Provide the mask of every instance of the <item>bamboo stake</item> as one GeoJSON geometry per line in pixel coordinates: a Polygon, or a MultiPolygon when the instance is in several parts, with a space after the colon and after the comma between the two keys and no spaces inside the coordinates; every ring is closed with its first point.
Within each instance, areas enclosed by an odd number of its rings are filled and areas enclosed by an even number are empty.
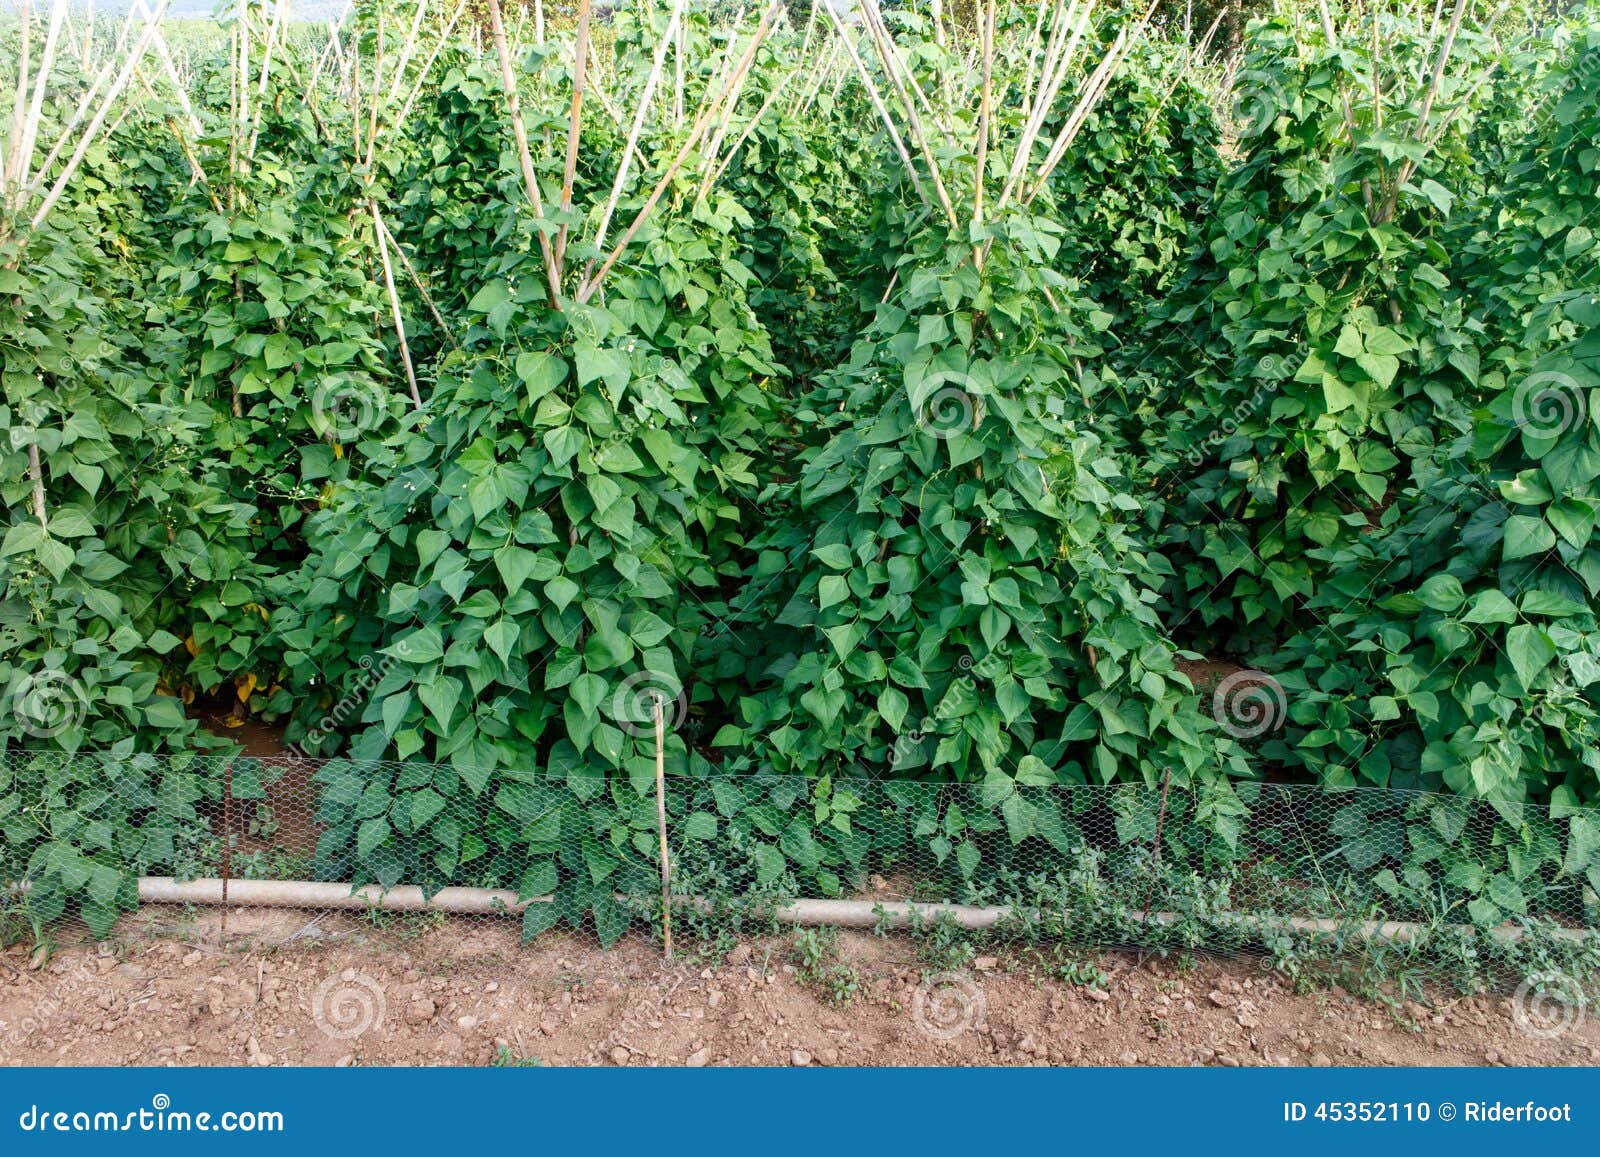
{"type": "MultiPolygon", "coordinates": [[[[32,62],[32,12],[30,0],[19,0],[19,32],[20,36],[18,73],[16,77],[10,140],[19,144],[25,132],[26,107],[32,62]]],[[[18,168],[23,160],[19,147],[12,159],[12,168],[18,168]]],[[[16,181],[16,173],[10,173],[12,183],[16,181]]]]}
{"type": "MultiPolygon", "coordinates": [[[[840,46],[838,37],[829,37],[826,54],[822,57],[822,62],[816,69],[811,80],[802,88],[802,98],[798,108],[804,109],[830,78],[834,68],[838,65],[840,46]]],[[[802,61],[806,58],[802,55],[802,61]]]]}
{"type": "Polygon", "coordinates": [[[1079,0],[1072,0],[1070,7],[1057,7],[1035,89],[1028,94],[1027,106],[1030,111],[1024,122],[1001,196],[1002,203],[1009,197],[1011,189],[1020,182],[1029,162],[1033,145],[1053,104],[1055,96],[1076,53],[1093,11],[1094,0],[1088,0],[1087,6],[1080,9],[1079,0]]]}
{"type": "Polygon", "coordinates": [[[1144,125],[1141,135],[1148,134],[1160,113],[1166,108],[1176,90],[1191,75],[1195,60],[1203,60],[1216,33],[1219,29],[1227,11],[1219,12],[1197,45],[1187,51],[1184,64],[1167,89],[1158,105],[1151,113],[1144,125]]]}
{"type": "Polygon", "coordinates": [[[343,55],[339,34],[339,30],[350,13],[353,0],[347,0],[338,19],[328,22],[329,40],[318,57],[318,61],[311,75],[311,83],[313,91],[327,63],[331,59],[339,59],[342,67],[343,55]]]}
{"type": "Polygon", "coordinates": [[[4,183],[8,197],[13,203],[13,210],[20,213],[22,206],[21,172],[25,162],[22,153],[22,141],[25,131],[24,123],[30,65],[31,43],[31,16],[28,0],[20,0],[20,34],[19,65],[16,79],[11,128],[8,136],[9,150],[4,171],[4,183]]]}
{"type": "Polygon", "coordinates": [[[618,111],[609,98],[604,85],[605,65],[594,38],[590,37],[588,50],[589,70],[588,84],[596,99],[613,123],[620,127],[622,121],[618,111]]]}
{"type": "Polygon", "coordinates": [[[1136,28],[1131,37],[1126,29],[1122,30],[1091,77],[1071,115],[1048,152],[1036,175],[1031,189],[1019,197],[1019,204],[1028,204],[1044,185],[1052,171],[1057,166],[1084,123],[1107,89],[1114,71],[1131,48],[1134,39],[1142,29],[1136,28]]]}
{"type": "Polygon", "coordinates": [[[250,18],[252,7],[249,0],[243,0],[240,9],[238,51],[239,51],[238,74],[239,101],[237,134],[242,136],[242,127],[251,120],[249,95],[250,59],[250,48],[252,36],[250,18]]]}
{"type": "Polygon", "coordinates": [[[846,74],[845,70],[840,70],[837,78],[832,77],[839,64],[839,40],[835,38],[829,42],[827,55],[817,73],[814,81],[805,92],[795,110],[796,116],[804,116],[810,109],[826,83],[831,79],[835,79],[836,86],[841,83],[846,74]]]}
{"type": "Polygon", "coordinates": [[[1053,34],[1058,22],[1061,9],[1061,0],[1040,0],[1035,22],[1028,41],[1027,63],[1024,82],[1022,87],[1023,97],[1023,118],[1025,123],[1031,119],[1033,105],[1035,72],[1038,65],[1046,10],[1052,11],[1051,29],[1053,34]]]}
{"type": "Polygon", "coordinates": [[[372,89],[368,119],[368,131],[365,158],[365,166],[370,171],[372,167],[375,149],[379,108],[379,94],[381,87],[385,61],[385,33],[386,25],[384,8],[380,6],[378,10],[378,19],[375,52],[372,67],[372,89]]]}
{"type": "MultiPolygon", "coordinates": [[[[1356,134],[1352,103],[1347,85],[1339,83],[1342,116],[1352,149],[1356,146],[1356,134]]],[[[1326,0],[1318,0],[1319,14],[1323,29],[1330,51],[1337,51],[1340,43],[1339,36],[1334,24],[1326,0]]],[[[1362,184],[1363,200],[1370,215],[1374,209],[1374,199],[1370,182],[1364,178],[1362,184]]]]}
{"type": "Polygon", "coordinates": [[[415,407],[421,410],[422,402],[413,364],[411,358],[400,305],[384,235],[384,229],[375,200],[370,200],[369,204],[374,226],[375,237],[380,255],[385,287],[387,293],[411,396],[415,407]]]}
{"type": "Polygon", "coordinates": [[[32,97],[23,128],[23,135],[18,153],[19,195],[30,179],[29,167],[35,146],[41,115],[43,98],[53,64],[57,41],[67,9],[67,0],[52,0],[51,17],[35,80],[32,97]]]}
{"type": "Polygon", "coordinates": [[[995,206],[996,214],[1008,204],[1012,195],[1017,192],[1025,176],[1037,137],[1086,30],[1094,8],[1094,0],[1089,0],[1081,9],[1078,0],[1074,0],[1071,7],[1066,13],[1060,30],[1065,39],[1059,40],[1052,33],[1053,54],[1047,52],[1045,66],[1039,77],[1039,92],[1032,119],[1026,123],[1017,143],[1012,165],[995,206]]]}
{"type": "MultiPolygon", "coordinates": [[[[203,126],[191,103],[186,85],[180,76],[166,39],[158,28],[152,42],[170,85],[196,139],[203,135],[203,126]]],[[[149,10],[145,0],[136,0],[136,5],[141,14],[149,17],[149,10]]]]}
{"type": "MultiPolygon", "coordinates": [[[[1472,0],[1456,0],[1449,26],[1434,62],[1429,86],[1424,96],[1413,138],[1422,141],[1428,128],[1434,102],[1443,80],[1445,69],[1465,14],[1472,0]]],[[[1381,223],[1393,218],[1401,188],[1415,171],[1415,163],[1410,157],[1403,161],[1378,217],[1381,223]]]]}
{"type": "MultiPolygon", "coordinates": [[[[703,196],[713,180],[712,172],[716,165],[716,161],[742,95],[744,83],[748,76],[747,72],[740,76],[732,91],[722,105],[715,131],[702,155],[699,168],[703,176],[703,182],[697,195],[703,196]]],[[[764,107],[757,113],[758,117],[765,111],[764,107]]]]}
{"type": "Polygon", "coordinates": [[[429,56],[419,73],[416,84],[401,109],[394,123],[394,128],[397,132],[409,115],[415,101],[425,87],[440,53],[447,44],[460,17],[466,10],[468,0],[460,0],[429,56]]]}
{"type": "Polygon", "coordinates": [[[272,21],[268,30],[260,72],[256,107],[252,118],[250,138],[245,155],[253,159],[258,142],[262,111],[266,102],[266,91],[277,44],[280,23],[287,6],[287,0],[276,0],[272,21]]]}
{"type": "Polygon", "coordinates": [[[106,117],[132,76],[136,63],[142,58],[159,20],[166,8],[168,0],[161,0],[154,16],[146,25],[129,57],[100,106],[81,136],[70,158],[30,222],[33,229],[38,229],[64,191],[103,124],[106,117]]]}
{"type": "MultiPolygon", "coordinates": [[[[560,309],[560,276],[548,236],[542,227],[545,211],[534,167],[505,35],[500,0],[488,0],[492,37],[495,47],[525,185],[529,200],[539,221],[536,225],[542,256],[545,264],[553,309],[560,309]]],[[[542,30],[542,7],[536,7],[537,19],[542,30]]]]}
{"type": "Polygon", "coordinates": [[[565,218],[572,210],[573,189],[577,164],[581,127],[581,114],[588,59],[589,29],[592,0],[580,0],[574,54],[574,74],[560,207],[564,219],[559,227],[554,247],[556,275],[558,282],[564,273],[565,253],[568,234],[568,224],[565,218]]]}
{"type": "MultiPolygon", "coordinates": [[[[736,30],[742,26],[746,9],[740,8],[732,24],[727,43],[721,53],[715,76],[706,91],[705,96],[721,92],[733,72],[737,62],[736,48],[738,41],[736,30]]],[[[697,171],[703,171],[707,164],[705,153],[715,148],[718,139],[714,134],[711,142],[701,153],[697,166],[697,171]]],[[[717,126],[720,131],[721,122],[717,121],[717,126]]]]}
{"type": "Polygon", "coordinates": [[[434,319],[452,347],[459,348],[459,343],[441,313],[423,281],[385,221],[379,216],[379,223],[383,235],[408,274],[434,319]]]}
{"type": "MultiPolygon", "coordinates": [[[[668,25],[656,49],[651,70],[637,105],[635,116],[610,194],[602,214],[596,241],[596,248],[603,251],[608,228],[626,182],[631,162],[636,152],[643,125],[651,101],[661,77],[667,49],[672,44],[683,13],[685,0],[674,0],[668,25]]],[[[585,280],[593,266],[592,261],[585,272],[585,280]]]]}
{"type": "Polygon", "coordinates": [[[28,473],[32,486],[32,498],[34,515],[42,529],[48,529],[44,487],[41,460],[37,443],[28,446],[28,473]]]}
{"type": "Polygon", "coordinates": [[[398,97],[404,74],[414,52],[423,17],[428,7],[428,0],[419,0],[396,66],[391,84],[385,99],[385,107],[393,104],[398,97]]]}
{"type": "Polygon", "coordinates": [[[743,145],[777,100],[794,75],[798,72],[798,68],[785,74],[774,86],[767,98],[712,171],[708,171],[697,192],[697,199],[705,197],[711,188],[721,177],[736,156],[743,145]]]}
{"type": "Polygon", "coordinates": [[[915,166],[879,90],[832,4],[824,0],[824,5],[835,24],[839,40],[844,44],[873,105],[890,136],[892,142],[920,198],[927,204],[928,199],[920,175],[915,166]]]}
{"type": "Polygon", "coordinates": [[[583,304],[591,298],[661,198],[683,164],[702,138],[713,116],[733,85],[753,63],[759,49],[783,5],[783,0],[773,0],[760,22],[740,63],[719,94],[703,110],[691,132],[622,237],[593,276],[583,283],[576,299],[583,304]]]}
{"type": "Polygon", "coordinates": [[[921,153],[940,205],[944,211],[949,225],[953,228],[958,226],[959,222],[944,182],[942,173],[932,153],[931,142],[917,111],[917,103],[906,86],[896,65],[898,57],[891,40],[885,44],[888,34],[867,13],[876,11],[873,0],[861,0],[861,10],[886,74],[906,116],[907,132],[921,153]]]}
{"type": "Polygon", "coordinates": [[[674,122],[675,126],[682,127],[685,111],[684,95],[685,85],[685,72],[686,32],[683,24],[680,20],[675,41],[675,53],[674,122]]]}
{"type": "Polygon", "coordinates": [[[902,82],[915,99],[914,103],[943,129],[947,136],[955,132],[948,115],[948,109],[935,107],[924,92],[913,71],[901,53],[899,47],[882,16],[877,0],[858,0],[867,24],[876,33],[881,50],[885,53],[885,66],[893,75],[903,78],[902,82]]]}
{"type": "MultiPolygon", "coordinates": [[[[994,41],[996,18],[996,0],[989,0],[981,34],[981,48],[983,59],[983,72],[975,163],[973,213],[972,220],[974,229],[981,228],[984,218],[984,198],[993,88],[994,41]]],[[[974,245],[974,266],[981,271],[983,258],[981,247],[974,245]]]]}

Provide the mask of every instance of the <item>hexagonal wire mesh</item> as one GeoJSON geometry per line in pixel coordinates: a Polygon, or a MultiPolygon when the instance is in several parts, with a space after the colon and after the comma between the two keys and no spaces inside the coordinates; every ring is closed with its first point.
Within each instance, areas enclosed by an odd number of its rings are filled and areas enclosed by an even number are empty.
{"type": "Polygon", "coordinates": [[[562,925],[610,945],[629,931],[663,938],[668,909],[682,939],[716,926],[766,926],[793,921],[871,927],[953,922],[992,934],[1161,949],[1231,949],[1284,937],[1391,937],[1514,961],[1532,943],[1583,944],[1600,917],[1600,816],[1587,812],[1404,791],[1254,783],[1029,786],[1002,775],[978,782],[754,775],[600,778],[579,767],[488,771],[451,765],[273,757],[12,753],[0,767],[0,875],[6,883],[3,918],[15,926],[109,934],[135,911],[208,911],[220,934],[250,935],[250,910],[312,911],[377,930],[453,914],[517,921],[525,938],[562,925]]]}

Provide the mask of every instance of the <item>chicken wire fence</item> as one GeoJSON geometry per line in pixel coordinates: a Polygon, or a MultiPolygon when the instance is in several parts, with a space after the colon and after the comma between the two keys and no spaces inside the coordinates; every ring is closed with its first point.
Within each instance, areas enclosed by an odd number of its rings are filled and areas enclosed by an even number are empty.
{"type": "Polygon", "coordinates": [[[608,947],[627,934],[694,941],[718,930],[769,929],[796,922],[877,928],[942,926],[1085,946],[1228,950],[1298,938],[1383,939],[1525,971],[1553,951],[1590,959],[1590,932],[1600,921],[1600,816],[1591,811],[1415,792],[1226,781],[1208,784],[1032,784],[997,774],[978,782],[744,774],[597,776],[580,767],[488,770],[437,763],[274,757],[13,753],[0,762],[0,916],[15,934],[111,936],[151,913],[202,912],[225,934],[248,935],[252,909],[324,912],[371,933],[405,920],[482,917],[505,922],[526,941],[557,928],[608,947]]]}

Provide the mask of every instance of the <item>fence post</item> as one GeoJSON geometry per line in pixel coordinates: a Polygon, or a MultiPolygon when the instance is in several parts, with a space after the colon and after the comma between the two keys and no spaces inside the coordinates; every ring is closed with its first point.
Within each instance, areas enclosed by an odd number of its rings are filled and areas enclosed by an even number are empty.
{"type": "Polygon", "coordinates": [[[662,695],[657,690],[653,696],[653,705],[656,740],[656,804],[660,857],[660,868],[664,953],[666,960],[671,961],[673,956],[671,932],[670,877],[670,863],[668,850],[664,782],[664,715],[662,695]]]}
{"type": "Polygon", "coordinates": [[[228,906],[228,893],[231,870],[231,816],[233,760],[229,757],[224,766],[223,801],[223,841],[221,871],[222,875],[222,898],[220,932],[222,938],[226,940],[227,932],[228,906]]]}

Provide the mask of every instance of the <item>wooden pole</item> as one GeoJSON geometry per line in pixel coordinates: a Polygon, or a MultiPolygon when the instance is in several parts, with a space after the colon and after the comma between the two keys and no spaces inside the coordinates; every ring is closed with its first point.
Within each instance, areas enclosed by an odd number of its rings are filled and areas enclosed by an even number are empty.
{"type": "MultiPolygon", "coordinates": [[[[574,51],[573,84],[560,206],[563,216],[571,211],[581,132],[581,116],[588,59],[589,29],[591,6],[590,0],[580,0],[574,51]]],[[[554,260],[558,282],[564,270],[565,255],[568,233],[568,224],[564,219],[559,227],[554,247],[554,260]]]]}
{"type": "Polygon", "coordinates": [[[671,933],[670,864],[667,839],[665,790],[664,785],[664,741],[665,732],[663,698],[659,691],[654,694],[654,716],[656,739],[656,804],[659,844],[664,956],[670,962],[673,957],[671,933]]]}
{"type": "MultiPolygon", "coordinates": [[[[545,216],[545,211],[532,159],[515,78],[505,34],[500,0],[488,0],[492,38],[495,47],[526,190],[536,216],[542,220],[545,216]]],[[[536,230],[546,270],[553,308],[560,310],[560,277],[549,238],[542,228],[536,230]]],[[[542,21],[542,7],[538,13],[542,21]]]]}
{"type": "Polygon", "coordinates": [[[43,530],[48,528],[41,460],[37,444],[30,444],[28,448],[28,472],[32,487],[32,498],[35,517],[43,530]]]}
{"type": "Polygon", "coordinates": [[[410,353],[401,310],[384,235],[385,231],[375,200],[369,202],[385,283],[410,392],[415,408],[422,409],[422,402],[410,353]]]}
{"type": "Polygon", "coordinates": [[[655,207],[690,154],[699,144],[715,114],[745,71],[750,68],[772,24],[782,6],[782,0],[774,0],[763,17],[743,57],[722,89],[705,107],[689,135],[622,237],[593,275],[579,287],[576,298],[579,303],[585,303],[592,297],[655,207]]]}

